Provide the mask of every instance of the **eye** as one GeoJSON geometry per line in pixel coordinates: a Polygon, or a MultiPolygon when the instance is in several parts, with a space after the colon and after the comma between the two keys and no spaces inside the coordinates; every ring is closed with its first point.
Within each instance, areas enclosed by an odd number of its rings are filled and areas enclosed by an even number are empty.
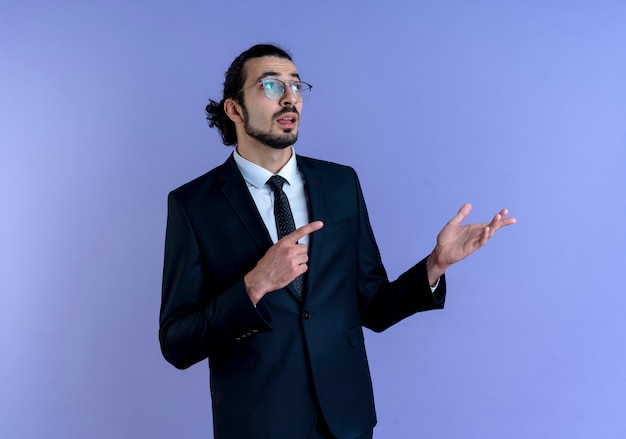
{"type": "Polygon", "coordinates": [[[264,80],[263,83],[263,88],[266,90],[270,91],[275,90],[280,87],[277,81],[275,80],[264,80]]]}

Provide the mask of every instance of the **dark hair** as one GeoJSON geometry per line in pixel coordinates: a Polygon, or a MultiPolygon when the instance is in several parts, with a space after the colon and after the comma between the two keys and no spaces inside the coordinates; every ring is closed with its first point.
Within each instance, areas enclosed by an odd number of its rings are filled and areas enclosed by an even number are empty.
{"type": "Polygon", "coordinates": [[[234,124],[226,114],[224,110],[224,103],[226,99],[232,98],[242,105],[244,104],[240,96],[240,92],[246,80],[243,68],[245,63],[250,59],[268,56],[273,56],[287,59],[292,62],[292,56],[284,50],[274,45],[266,44],[259,44],[252,47],[243,52],[234,60],[225,74],[225,78],[223,86],[223,98],[218,102],[210,99],[208,104],[205,109],[206,117],[210,127],[217,127],[225,145],[235,145],[237,141],[236,133],[234,124]]]}

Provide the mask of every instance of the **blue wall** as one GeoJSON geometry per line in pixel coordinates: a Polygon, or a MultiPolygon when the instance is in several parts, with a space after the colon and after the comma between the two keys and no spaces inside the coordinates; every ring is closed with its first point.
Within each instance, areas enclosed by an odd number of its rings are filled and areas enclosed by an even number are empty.
{"type": "Polygon", "coordinates": [[[352,165],[359,172],[379,244],[390,275],[395,276],[431,251],[437,232],[466,200],[474,204],[471,221],[485,221],[506,205],[519,223],[500,232],[488,246],[448,271],[449,293],[446,310],[417,315],[382,334],[366,333],[379,415],[378,438],[614,438],[626,435],[626,343],[624,336],[626,242],[626,4],[622,1],[491,1],[277,2],[57,1],[1,1],[0,10],[0,438],[159,438],[212,436],[207,363],[179,372],[161,358],[157,336],[167,192],[224,161],[230,152],[207,125],[202,111],[209,97],[219,98],[224,71],[238,53],[256,42],[277,42],[291,50],[304,80],[316,86],[304,109],[298,153],[352,165]]]}

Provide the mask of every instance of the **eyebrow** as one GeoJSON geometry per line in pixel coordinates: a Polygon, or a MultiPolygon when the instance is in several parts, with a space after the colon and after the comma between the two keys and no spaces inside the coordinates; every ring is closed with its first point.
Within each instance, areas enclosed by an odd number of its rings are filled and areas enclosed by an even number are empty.
{"type": "MultiPolygon", "coordinates": [[[[260,81],[260,80],[269,76],[280,76],[280,73],[273,71],[268,71],[263,73],[257,78],[256,82],[260,81]]],[[[299,80],[300,78],[299,74],[295,72],[293,73],[291,73],[290,76],[299,80]]]]}

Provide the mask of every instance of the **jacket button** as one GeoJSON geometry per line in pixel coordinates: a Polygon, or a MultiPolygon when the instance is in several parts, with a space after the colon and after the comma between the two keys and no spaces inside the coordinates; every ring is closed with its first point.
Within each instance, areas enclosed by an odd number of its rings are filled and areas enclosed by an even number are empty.
{"type": "Polygon", "coordinates": [[[310,313],[308,311],[304,311],[303,316],[304,320],[308,320],[310,317],[310,313]]]}

